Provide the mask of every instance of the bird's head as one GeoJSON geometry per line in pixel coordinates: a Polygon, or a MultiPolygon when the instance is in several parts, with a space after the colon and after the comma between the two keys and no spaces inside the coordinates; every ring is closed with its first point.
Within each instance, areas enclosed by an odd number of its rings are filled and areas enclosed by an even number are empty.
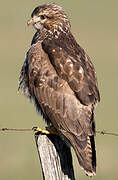
{"type": "Polygon", "coordinates": [[[59,6],[54,3],[49,3],[51,4],[45,4],[41,6],[36,7],[32,13],[31,18],[28,22],[28,25],[32,24],[37,31],[39,30],[42,31],[45,29],[45,31],[47,31],[51,33],[53,33],[57,31],[65,31],[65,32],[69,30],[70,29],[70,25],[69,20],[67,15],[60,6],[59,6]]]}

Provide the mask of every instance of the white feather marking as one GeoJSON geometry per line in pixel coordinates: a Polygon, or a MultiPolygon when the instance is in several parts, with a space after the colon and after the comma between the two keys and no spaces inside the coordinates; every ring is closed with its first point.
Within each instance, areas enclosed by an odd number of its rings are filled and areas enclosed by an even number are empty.
{"type": "Polygon", "coordinates": [[[91,177],[94,175],[96,175],[96,173],[94,171],[90,172],[85,170],[82,166],[80,166],[82,170],[84,170],[86,174],[87,175],[91,177]]]}
{"type": "Polygon", "coordinates": [[[58,37],[60,33],[58,30],[57,33],[58,37]]]}
{"type": "Polygon", "coordinates": [[[54,33],[50,30],[47,31],[51,34],[52,34],[54,33]]]}
{"type": "Polygon", "coordinates": [[[55,49],[53,49],[52,52],[55,52],[55,49]]]}
{"type": "Polygon", "coordinates": [[[92,172],[85,171],[86,174],[91,177],[91,176],[96,175],[96,173],[92,171],[92,172]]]}
{"type": "Polygon", "coordinates": [[[71,59],[67,59],[67,63],[72,63],[71,59]]]}
{"type": "Polygon", "coordinates": [[[39,70],[39,67],[36,63],[35,65],[35,69],[39,70]]]}
{"type": "Polygon", "coordinates": [[[83,69],[84,68],[80,67],[79,72],[81,75],[83,73],[83,69]]]}
{"type": "Polygon", "coordinates": [[[63,69],[63,65],[61,64],[59,65],[61,69],[63,69]]]}
{"type": "Polygon", "coordinates": [[[56,40],[58,37],[58,35],[55,35],[56,40]]]}
{"type": "Polygon", "coordinates": [[[72,69],[73,65],[71,62],[69,65],[72,69]]]}
{"type": "Polygon", "coordinates": [[[61,26],[57,27],[63,32],[63,30],[61,26]]]}
{"type": "Polygon", "coordinates": [[[40,79],[40,81],[45,82],[45,79],[40,79]]]}
{"type": "Polygon", "coordinates": [[[91,145],[89,135],[87,138],[87,146],[90,150],[91,152],[91,145]]]}

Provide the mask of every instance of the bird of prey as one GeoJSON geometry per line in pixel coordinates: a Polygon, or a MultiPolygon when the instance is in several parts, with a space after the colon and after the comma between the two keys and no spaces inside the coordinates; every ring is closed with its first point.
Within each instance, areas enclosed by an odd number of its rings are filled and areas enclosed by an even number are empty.
{"type": "Polygon", "coordinates": [[[95,134],[95,122],[94,117],[95,105],[100,101],[100,97],[98,87],[95,70],[91,62],[89,57],[84,50],[76,41],[71,31],[71,26],[67,15],[62,8],[54,3],[49,3],[36,7],[32,13],[31,18],[28,22],[28,24],[32,24],[36,30],[36,32],[32,39],[31,46],[26,55],[25,61],[22,67],[19,82],[19,87],[28,98],[33,99],[38,111],[41,111],[42,114],[47,123],[48,124],[52,124],[56,129],[60,136],[65,137],[74,149],[81,167],[85,172],[88,176],[92,176],[96,174],[96,157],[95,142],[94,138],[95,134]]]}

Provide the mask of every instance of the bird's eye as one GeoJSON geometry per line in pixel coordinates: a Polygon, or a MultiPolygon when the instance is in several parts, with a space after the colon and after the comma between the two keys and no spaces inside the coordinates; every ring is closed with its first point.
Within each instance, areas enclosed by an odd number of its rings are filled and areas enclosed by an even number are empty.
{"type": "Polygon", "coordinates": [[[43,20],[46,19],[46,15],[42,15],[39,17],[43,20]]]}

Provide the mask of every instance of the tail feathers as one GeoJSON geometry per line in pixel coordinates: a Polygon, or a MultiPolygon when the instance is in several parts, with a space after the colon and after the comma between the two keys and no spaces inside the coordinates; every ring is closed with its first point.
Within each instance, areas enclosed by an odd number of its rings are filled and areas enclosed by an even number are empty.
{"type": "Polygon", "coordinates": [[[72,134],[69,134],[68,138],[70,141],[75,151],[80,165],[83,170],[85,171],[86,175],[91,176],[96,175],[96,155],[95,146],[94,135],[90,136],[88,136],[83,140],[81,140],[81,138],[72,134]]]}
{"type": "MultiPolygon", "coordinates": [[[[82,156],[83,163],[85,163],[81,165],[82,169],[84,169],[84,170],[86,174],[86,175],[91,176],[97,175],[96,174],[96,156],[95,145],[94,136],[92,135],[93,136],[88,136],[87,138],[87,142],[85,150],[84,148],[84,152],[83,154],[85,154],[83,158],[82,156]]],[[[80,157],[82,153],[80,152],[82,151],[76,151],[76,152],[78,159],[79,163],[81,161],[79,157],[79,155],[80,157]]]]}

